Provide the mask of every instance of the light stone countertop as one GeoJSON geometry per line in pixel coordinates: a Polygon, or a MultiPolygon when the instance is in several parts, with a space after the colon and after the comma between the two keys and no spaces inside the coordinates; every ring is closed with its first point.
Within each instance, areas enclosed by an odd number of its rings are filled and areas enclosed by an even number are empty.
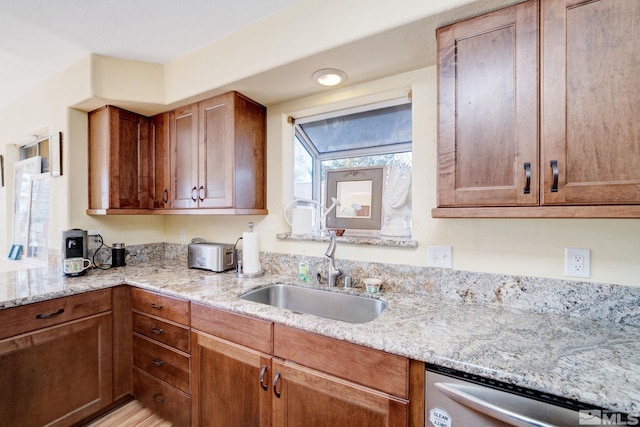
{"type": "MultiPolygon", "coordinates": [[[[58,268],[25,270],[0,274],[0,309],[119,285],[125,283],[203,304],[272,321],[421,361],[480,375],[633,415],[640,415],[640,327],[623,324],[475,304],[462,304],[410,293],[386,292],[379,297],[389,303],[387,309],[375,320],[362,324],[353,324],[296,313],[286,310],[243,300],[237,297],[248,290],[274,283],[296,283],[294,276],[270,274],[254,279],[239,279],[232,273],[218,273],[189,269],[180,261],[164,260],[131,265],[110,270],[91,270],[85,276],[64,278],[58,268]]],[[[359,293],[362,289],[352,289],[350,293],[359,293]]]]}

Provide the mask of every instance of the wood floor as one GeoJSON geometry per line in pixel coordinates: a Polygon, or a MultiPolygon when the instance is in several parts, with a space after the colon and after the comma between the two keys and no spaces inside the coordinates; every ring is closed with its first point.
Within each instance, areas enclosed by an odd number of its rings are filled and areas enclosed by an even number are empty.
{"type": "Polygon", "coordinates": [[[144,406],[139,402],[134,400],[121,407],[114,410],[106,414],[100,418],[87,425],[86,427],[171,427],[172,425],[169,421],[165,420],[144,406]]]}

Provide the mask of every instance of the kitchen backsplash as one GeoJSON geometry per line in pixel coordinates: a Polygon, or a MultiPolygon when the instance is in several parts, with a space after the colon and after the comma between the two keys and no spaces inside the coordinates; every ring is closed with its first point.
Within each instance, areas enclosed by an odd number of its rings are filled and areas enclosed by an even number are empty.
{"type": "MultiPolygon", "coordinates": [[[[603,320],[640,326],[640,286],[630,286],[546,278],[473,272],[405,265],[374,263],[337,259],[335,265],[343,271],[342,278],[350,276],[354,287],[362,287],[361,282],[365,277],[377,277],[383,280],[383,290],[389,290],[412,293],[464,303],[489,305],[535,312],[603,320]]],[[[153,260],[168,259],[187,263],[187,244],[156,243],[127,246],[127,265],[153,260]]],[[[260,252],[261,267],[267,272],[296,276],[300,255],[260,252]]],[[[318,272],[326,276],[327,257],[307,257],[310,276],[313,283],[318,272]]],[[[97,264],[107,264],[111,262],[111,251],[103,248],[94,256],[97,264]]],[[[50,257],[50,262],[59,263],[59,255],[50,257]]],[[[94,258],[91,250],[89,257],[94,258]]]]}

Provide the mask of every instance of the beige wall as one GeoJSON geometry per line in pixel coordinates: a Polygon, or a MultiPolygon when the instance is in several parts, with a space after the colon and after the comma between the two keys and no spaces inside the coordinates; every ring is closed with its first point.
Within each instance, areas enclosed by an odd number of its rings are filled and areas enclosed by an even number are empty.
{"type": "MultiPolygon", "coordinates": [[[[418,241],[418,249],[385,248],[338,245],[337,258],[418,265],[426,265],[427,244],[453,245],[454,269],[564,278],[564,247],[591,248],[591,281],[640,285],[640,220],[618,220],[432,219],[429,212],[436,204],[436,76],[432,67],[315,96],[268,107],[268,173],[267,186],[268,216],[153,216],[99,217],[87,216],[87,120],[85,111],[107,99],[151,105],[172,102],[214,89],[240,78],[362,36],[434,12],[433,2],[403,0],[410,9],[391,12],[389,1],[365,2],[369,10],[367,19],[355,19],[357,10],[345,9],[346,20],[335,25],[353,25],[354,32],[322,42],[322,13],[315,11],[327,2],[309,0],[301,2],[296,13],[307,17],[307,29],[317,28],[316,37],[304,36],[309,51],[275,48],[277,42],[297,31],[289,13],[269,18],[267,27],[278,25],[280,30],[265,36],[264,44],[246,46],[250,30],[226,38],[226,43],[214,43],[162,68],[154,64],[141,64],[101,57],[88,57],[0,114],[0,143],[18,143],[24,136],[44,128],[48,132],[63,131],[64,176],[52,179],[51,247],[58,248],[61,230],[73,227],[102,230],[106,243],[123,242],[129,245],[162,241],[179,242],[182,229],[188,240],[197,236],[212,240],[233,243],[252,220],[261,235],[261,250],[294,254],[305,250],[309,256],[322,256],[326,247],[324,243],[280,241],[274,236],[288,229],[282,215],[283,207],[291,200],[292,132],[285,119],[289,115],[299,116],[320,110],[327,104],[342,106],[364,103],[411,90],[413,97],[414,131],[413,208],[413,238],[418,241]],[[213,73],[221,53],[228,54],[230,59],[213,73]],[[265,45],[273,55],[267,55],[259,48],[265,45]]],[[[9,223],[9,215],[0,208],[0,226],[9,223]]],[[[9,191],[0,189],[0,199],[10,206],[9,191]]],[[[0,243],[0,250],[8,253],[6,236],[0,243]]],[[[254,28],[263,29],[264,21],[254,28]]],[[[5,152],[14,147],[2,146],[5,152]]]]}
{"type": "Polygon", "coordinates": [[[431,67],[327,94],[268,107],[268,203],[269,213],[268,217],[208,218],[167,217],[166,236],[169,241],[178,242],[180,229],[184,229],[188,238],[198,236],[213,240],[232,243],[240,236],[248,221],[254,221],[260,234],[262,250],[284,253],[298,254],[304,251],[311,256],[323,256],[326,243],[281,241],[274,236],[289,229],[283,218],[283,208],[292,199],[292,185],[293,167],[291,126],[285,121],[288,115],[299,116],[320,111],[329,103],[341,107],[361,103],[365,104],[385,96],[394,97],[403,91],[412,90],[413,108],[413,156],[414,160],[412,193],[413,211],[413,239],[418,241],[418,249],[365,247],[352,245],[339,245],[336,254],[337,258],[426,266],[427,245],[453,245],[454,269],[559,278],[564,278],[564,251],[566,247],[591,249],[591,281],[638,285],[640,281],[640,241],[640,220],[547,219],[433,219],[430,215],[431,209],[436,206],[436,165],[437,100],[435,68],[431,67]]]}

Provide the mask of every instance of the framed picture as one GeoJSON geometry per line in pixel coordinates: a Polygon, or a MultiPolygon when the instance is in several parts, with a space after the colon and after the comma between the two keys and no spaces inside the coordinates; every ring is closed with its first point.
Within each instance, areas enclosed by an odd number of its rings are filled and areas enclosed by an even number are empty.
{"type": "Polygon", "coordinates": [[[382,195],[386,166],[369,167],[334,169],[327,170],[327,186],[326,191],[328,208],[335,198],[337,205],[328,215],[326,224],[327,228],[380,230],[381,226],[382,206],[382,195]]]}
{"type": "Polygon", "coordinates": [[[8,259],[13,260],[18,260],[20,256],[22,249],[22,245],[14,244],[12,246],[8,256],[8,259]]]}

